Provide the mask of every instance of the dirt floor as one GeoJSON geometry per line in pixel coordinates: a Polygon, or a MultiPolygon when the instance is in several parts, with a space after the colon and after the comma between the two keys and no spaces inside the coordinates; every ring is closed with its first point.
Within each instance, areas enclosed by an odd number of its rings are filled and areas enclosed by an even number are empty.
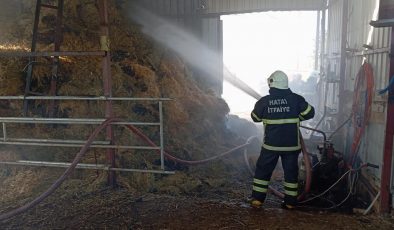
{"type": "MultiPolygon", "coordinates": [[[[390,217],[382,217],[374,215],[348,214],[307,209],[293,211],[283,210],[279,207],[281,200],[273,195],[269,195],[263,209],[259,210],[250,208],[245,201],[250,192],[250,177],[246,174],[241,173],[236,175],[217,186],[212,186],[207,183],[203,183],[189,191],[176,194],[171,194],[158,191],[144,192],[133,192],[125,188],[114,189],[103,186],[87,190],[91,182],[74,179],[66,181],[58,191],[36,207],[21,215],[0,223],[0,229],[133,229],[394,229],[394,219],[390,217]]],[[[4,200],[0,206],[0,213],[27,202],[31,197],[25,197],[11,203],[4,200]]],[[[37,185],[41,186],[37,181],[37,185]]]]}

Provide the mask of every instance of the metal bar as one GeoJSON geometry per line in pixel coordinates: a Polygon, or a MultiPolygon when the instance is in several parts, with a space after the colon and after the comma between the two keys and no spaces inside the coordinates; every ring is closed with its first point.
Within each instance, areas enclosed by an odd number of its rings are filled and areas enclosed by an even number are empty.
{"type": "MultiPolygon", "coordinates": [[[[82,147],[85,145],[83,144],[76,144],[48,143],[42,143],[28,142],[24,142],[0,141],[0,144],[9,145],[33,146],[37,146],[58,147],[64,147],[77,148],[82,147]]],[[[115,145],[91,145],[90,148],[101,148],[114,150],[115,149],[129,149],[148,150],[160,150],[160,147],[140,146],[135,146],[115,145]]]]}
{"type": "Polygon", "coordinates": [[[7,134],[6,129],[6,125],[3,121],[2,125],[3,129],[3,141],[7,141],[7,134]]]}
{"type": "MultiPolygon", "coordinates": [[[[87,142],[84,140],[70,140],[52,139],[46,139],[28,138],[7,138],[8,141],[17,142],[31,142],[50,143],[60,143],[79,144],[84,144],[87,142]]],[[[108,145],[111,144],[107,141],[93,141],[92,144],[103,145],[108,145]]]]}
{"type": "MultiPolygon", "coordinates": [[[[163,174],[175,174],[175,172],[173,171],[150,170],[140,169],[115,168],[111,168],[107,166],[101,164],[97,165],[93,164],[88,164],[80,163],[75,167],[78,169],[85,169],[98,170],[113,171],[134,172],[148,173],[163,174]]],[[[7,165],[20,166],[24,166],[45,167],[66,168],[67,168],[71,165],[70,163],[56,162],[48,162],[28,161],[8,162],[0,161],[0,164],[7,165]]]]}
{"type": "Polygon", "coordinates": [[[41,7],[53,9],[58,9],[58,7],[53,5],[45,4],[41,4],[40,3],[41,7]]]}
{"type": "Polygon", "coordinates": [[[381,53],[388,53],[390,52],[390,48],[377,48],[379,49],[366,50],[358,52],[357,52],[353,54],[348,55],[349,57],[362,56],[371,55],[381,53]]]}
{"type": "MultiPolygon", "coordinates": [[[[57,162],[53,162],[33,161],[20,161],[14,162],[0,161],[0,164],[8,165],[23,166],[35,166],[48,167],[67,168],[72,164],[69,163],[57,162]]],[[[102,169],[104,170],[106,166],[101,164],[97,165],[98,166],[94,165],[94,166],[89,164],[79,163],[76,167],[76,168],[83,169],[102,169]]]]}
{"type": "Polygon", "coordinates": [[[133,172],[142,172],[147,173],[164,174],[175,174],[175,172],[173,171],[169,171],[153,170],[149,170],[133,169],[116,168],[109,168],[110,171],[116,171],[133,172]]]}
{"type": "MultiPolygon", "coordinates": [[[[345,92],[346,66],[346,57],[347,53],[346,52],[347,41],[348,23],[348,14],[349,4],[348,0],[344,0],[343,2],[342,9],[342,18],[341,39],[341,50],[340,67],[340,71],[339,76],[340,74],[339,91],[338,97],[339,101],[339,108],[344,108],[344,100],[346,100],[344,96],[345,92]]],[[[343,111],[345,110],[339,110],[341,111],[338,117],[339,123],[342,123],[345,116],[343,116],[343,111]]]]}
{"type": "MultiPolygon", "coordinates": [[[[31,48],[31,52],[35,52],[36,51],[36,47],[39,21],[40,20],[41,0],[37,0],[36,3],[35,16],[33,28],[32,41],[31,48]]],[[[25,90],[24,96],[26,96],[29,94],[27,93],[31,91],[31,82],[33,71],[33,67],[35,60],[35,58],[31,57],[29,57],[29,62],[27,71],[26,75],[25,90]]],[[[27,116],[28,108],[28,101],[24,101],[23,104],[23,116],[27,116]]],[[[0,55],[2,54],[0,51],[0,55]]]]}
{"type": "MultiPolygon", "coordinates": [[[[30,123],[39,124],[91,124],[91,125],[104,123],[105,119],[86,119],[80,118],[82,119],[62,118],[33,118],[13,117],[0,117],[0,122],[9,123],[19,123],[32,124],[30,123]]],[[[160,124],[161,123],[149,122],[114,122],[111,124],[118,125],[135,125],[142,126],[140,125],[159,126],[160,124]]]]}
{"type": "MultiPolygon", "coordinates": [[[[112,88],[111,67],[110,50],[109,31],[108,8],[108,4],[107,0],[99,0],[98,5],[100,25],[100,43],[102,52],[103,51],[107,53],[102,59],[102,68],[103,80],[104,96],[108,97],[112,97],[112,88]]],[[[115,157],[115,153],[113,149],[107,148],[107,154],[108,162],[111,168],[116,168],[115,157]]],[[[112,101],[106,101],[105,112],[105,118],[113,118],[112,101]]],[[[111,124],[106,127],[106,133],[107,139],[113,143],[114,141],[114,135],[111,124]]],[[[116,185],[116,175],[113,171],[108,174],[108,184],[115,188],[116,185]]]]}
{"type": "MultiPolygon", "coordinates": [[[[325,28],[326,16],[326,12],[327,0],[324,0],[324,6],[325,6],[322,11],[321,26],[321,41],[320,46],[321,44],[320,53],[320,71],[319,69],[320,75],[320,82],[324,82],[325,77],[324,76],[324,68],[325,46],[326,26],[325,28]]],[[[324,92],[323,108],[320,108],[320,102],[319,105],[319,110],[323,109],[323,114],[319,121],[318,122],[315,127],[317,129],[321,123],[325,118],[326,114],[327,92],[328,88],[328,84],[326,81],[325,85],[324,92]]],[[[312,137],[315,131],[312,131],[311,135],[312,137]]],[[[323,84],[321,84],[321,87],[323,87],[323,84]]]]}
{"type": "Polygon", "coordinates": [[[300,125],[300,127],[306,129],[311,130],[318,133],[322,134],[324,141],[325,143],[327,139],[326,134],[326,133],[318,129],[313,128],[305,126],[300,125]]]}
{"type": "Polygon", "coordinates": [[[163,125],[163,110],[162,103],[160,100],[159,105],[159,109],[160,127],[160,147],[161,165],[161,169],[164,170],[164,142],[163,125]]]}
{"type": "Polygon", "coordinates": [[[324,0],[324,6],[325,6],[322,11],[321,24],[321,32],[320,51],[320,68],[321,80],[323,80],[322,77],[323,77],[322,75],[324,71],[324,63],[325,49],[325,45],[326,27],[326,12],[327,0],[324,0]]]}
{"type": "Polygon", "coordinates": [[[317,11],[316,22],[316,29],[315,46],[315,56],[314,65],[314,69],[317,70],[319,66],[318,67],[319,61],[319,55],[318,57],[319,49],[320,31],[320,23],[319,25],[320,19],[320,11],[321,10],[317,11]]]}
{"type": "Polygon", "coordinates": [[[370,21],[369,25],[370,24],[373,27],[377,28],[386,27],[393,27],[394,25],[394,18],[390,19],[382,19],[375,21],[370,21]]]}
{"type": "MultiPolygon", "coordinates": [[[[394,127],[394,90],[389,90],[387,110],[386,128],[385,135],[384,147],[383,158],[383,164],[381,174],[381,185],[380,187],[381,191],[380,208],[380,213],[390,213],[390,193],[391,189],[390,187],[391,183],[392,159],[393,149],[394,127]]],[[[389,74],[388,79],[389,77],[388,83],[394,78],[394,56],[390,55],[390,67],[389,74]]],[[[394,26],[391,29],[391,44],[390,49],[391,49],[390,53],[394,55],[394,26]]]]}
{"type": "Polygon", "coordinates": [[[0,100],[74,100],[95,101],[170,101],[174,99],[168,98],[139,98],[117,97],[106,97],[102,96],[98,97],[74,96],[25,96],[22,95],[18,96],[0,96],[0,100]]]}
{"type": "MultiPolygon", "coordinates": [[[[55,52],[59,52],[62,41],[62,31],[63,11],[64,1],[62,0],[58,0],[57,12],[56,25],[55,33],[54,50],[55,52]]],[[[58,74],[58,70],[60,63],[60,61],[59,56],[54,56],[52,62],[52,70],[49,95],[55,96],[56,95],[57,87],[58,74]]],[[[51,100],[49,104],[48,113],[49,118],[54,116],[55,108],[55,101],[51,100]]]]}
{"type": "Polygon", "coordinates": [[[62,51],[56,52],[52,51],[42,52],[35,52],[31,51],[33,52],[0,52],[0,57],[8,58],[13,57],[44,57],[65,56],[103,56],[107,55],[107,53],[103,51],[62,51]]]}
{"type": "MultiPolygon", "coordinates": [[[[20,160],[14,163],[20,163],[28,165],[46,166],[50,167],[54,166],[55,167],[64,167],[66,168],[70,166],[71,164],[72,163],[62,162],[54,162],[38,161],[34,161],[20,160]]],[[[103,164],[92,164],[82,163],[78,163],[77,166],[77,168],[91,168],[95,169],[100,168],[109,168],[103,164]]]]}

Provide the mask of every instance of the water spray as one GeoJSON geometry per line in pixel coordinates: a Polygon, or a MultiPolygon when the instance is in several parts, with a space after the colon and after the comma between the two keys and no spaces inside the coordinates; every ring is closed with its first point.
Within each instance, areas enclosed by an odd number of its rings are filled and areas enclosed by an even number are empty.
{"type": "Polygon", "coordinates": [[[126,12],[130,19],[142,26],[142,32],[161,44],[169,48],[178,54],[192,66],[210,77],[217,78],[223,75],[224,80],[225,80],[248,95],[258,100],[261,98],[261,95],[233,74],[225,66],[222,70],[222,66],[217,64],[222,62],[222,57],[216,52],[210,49],[192,34],[187,32],[175,24],[163,18],[158,16],[146,9],[135,3],[128,3],[127,12],[126,12]]]}

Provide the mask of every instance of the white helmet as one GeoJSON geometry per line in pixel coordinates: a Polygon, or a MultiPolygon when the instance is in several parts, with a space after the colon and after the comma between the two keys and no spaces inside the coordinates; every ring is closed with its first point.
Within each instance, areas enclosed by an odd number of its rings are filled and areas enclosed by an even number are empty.
{"type": "Polygon", "coordinates": [[[288,78],[286,74],[282,71],[276,70],[278,71],[273,72],[267,80],[268,84],[270,88],[287,89],[288,89],[288,78]]]}

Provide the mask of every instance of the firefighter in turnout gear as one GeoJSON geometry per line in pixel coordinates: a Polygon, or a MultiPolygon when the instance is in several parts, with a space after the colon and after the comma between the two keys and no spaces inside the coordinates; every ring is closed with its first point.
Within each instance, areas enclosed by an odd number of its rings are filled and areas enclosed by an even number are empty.
{"type": "Polygon", "coordinates": [[[265,199],[270,179],[279,157],[281,157],[282,166],[284,171],[284,183],[285,195],[283,207],[289,209],[294,209],[297,203],[298,189],[298,156],[301,151],[299,132],[300,121],[308,120],[314,117],[314,108],[306,102],[303,97],[292,92],[288,87],[288,77],[283,71],[276,71],[268,77],[269,94],[257,101],[251,115],[254,122],[263,122],[264,126],[264,137],[260,155],[256,165],[256,169],[253,184],[251,206],[257,208],[261,207],[265,199]]]}

